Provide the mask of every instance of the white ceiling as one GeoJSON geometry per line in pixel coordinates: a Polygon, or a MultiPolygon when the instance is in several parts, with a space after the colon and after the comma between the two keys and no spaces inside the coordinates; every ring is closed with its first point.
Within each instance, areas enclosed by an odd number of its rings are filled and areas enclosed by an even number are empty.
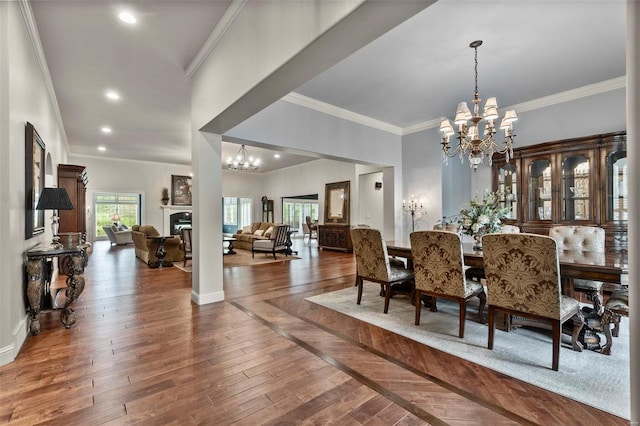
{"type": "MultiPolygon", "coordinates": [[[[458,101],[471,101],[473,94],[473,50],[468,47],[471,41],[481,39],[485,42],[478,50],[478,83],[481,99],[496,95],[501,108],[625,75],[625,0],[510,0],[441,0],[296,90],[299,94],[403,128],[454,114],[458,101]]],[[[129,7],[138,17],[137,25],[129,26],[118,20],[117,13],[124,3],[85,0],[67,1],[48,0],[31,3],[72,153],[190,164],[189,78],[185,71],[227,10],[231,1],[173,1],[169,0],[132,2],[129,7]],[[107,89],[118,90],[123,98],[117,102],[106,101],[104,94],[107,89]],[[114,132],[106,136],[99,129],[109,125],[114,132]],[[101,145],[107,148],[104,153],[96,149],[101,145]]],[[[262,157],[265,171],[313,159],[286,153],[276,162],[273,153],[256,147],[248,147],[252,154],[262,157]]],[[[240,146],[224,143],[223,160],[237,152],[240,146]]]]}

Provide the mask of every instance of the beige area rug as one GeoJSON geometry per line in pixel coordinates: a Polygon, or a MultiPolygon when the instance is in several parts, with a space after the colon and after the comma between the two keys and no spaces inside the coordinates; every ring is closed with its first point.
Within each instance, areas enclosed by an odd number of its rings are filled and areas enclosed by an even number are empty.
{"type": "MultiPolygon", "coordinates": [[[[422,309],[420,326],[414,326],[415,309],[406,298],[399,297],[391,300],[387,316],[382,312],[384,301],[379,295],[379,286],[364,284],[361,306],[356,304],[357,288],[352,287],[307,298],[306,300],[366,322],[445,352],[621,417],[630,419],[629,318],[622,317],[620,337],[613,339],[612,354],[608,356],[592,351],[575,352],[569,348],[571,337],[563,334],[559,372],[551,371],[552,349],[551,337],[546,333],[524,328],[511,332],[496,331],[493,351],[487,349],[488,330],[487,325],[476,322],[477,306],[468,306],[464,340],[458,338],[458,305],[442,299],[438,299],[438,312],[432,313],[427,308],[422,309]]],[[[604,335],[600,334],[602,345],[605,341],[604,335]]]]}
{"type": "MultiPolygon", "coordinates": [[[[235,249],[236,254],[224,255],[223,258],[223,267],[226,268],[234,267],[255,265],[279,262],[287,262],[293,260],[300,259],[300,257],[290,255],[285,257],[285,255],[280,253],[276,254],[276,260],[274,260],[273,255],[269,254],[267,255],[263,253],[256,253],[254,258],[252,258],[252,253],[249,251],[241,249],[235,249]]],[[[181,262],[174,262],[174,266],[186,272],[192,272],[192,261],[187,261],[186,267],[183,267],[184,262],[180,261],[181,262]]]]}

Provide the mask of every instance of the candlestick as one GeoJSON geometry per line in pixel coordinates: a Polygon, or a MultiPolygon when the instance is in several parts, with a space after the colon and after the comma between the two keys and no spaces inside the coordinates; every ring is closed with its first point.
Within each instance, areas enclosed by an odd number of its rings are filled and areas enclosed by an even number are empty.
{"type": "Polygon", "coordinates": [[[415,232],[415,216],[416,212],[420,212],[423,208],[423,204],[418,202],[412,194],[411,197],[409,204],[407,205],[403,199],[403,210],[410,213],[411,214],[412,224],[412,232],[415,232]]]}

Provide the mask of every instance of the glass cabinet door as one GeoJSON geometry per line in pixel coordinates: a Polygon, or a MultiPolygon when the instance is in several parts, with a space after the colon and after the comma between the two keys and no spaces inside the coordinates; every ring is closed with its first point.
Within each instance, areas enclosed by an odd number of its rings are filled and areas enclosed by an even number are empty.
{"type": "Polygon", "coordinates": [[[606,202],[606,221],[612,222],[615,221],[628,221],[628,211],[627,184],[628,182],[626,150],[617,150],[607,154],[605,159],[606,167],[606,186],[605,190],[606,202]]]}
{"type": "Polygon", "coordinates": [[[497,190],[499,194],[498,198],[500,207],[507,209],[506,219],[516,220],[518,217],[518,206],[517,169],[514,164],[505,164],[498,169],[498,183],[497,190]]]}
{"type": "Polygon", "coordinates": [[[548,159],[533,160],[529,165],[528,172],[528,218],[531,220],[552,220],[552,200],[551,161],[548,159]]]}
{"type": "Polygon", "coordinates": [[[591,179],[590,175],[591,165],[590,160],[587,156],[579,155],[567,155],[562,157],[561,170],[562,180],[560,190],[560,203],[561,215],[560,219],[563,221],[587,221],[592,220],[591,207],[591,179]]]}

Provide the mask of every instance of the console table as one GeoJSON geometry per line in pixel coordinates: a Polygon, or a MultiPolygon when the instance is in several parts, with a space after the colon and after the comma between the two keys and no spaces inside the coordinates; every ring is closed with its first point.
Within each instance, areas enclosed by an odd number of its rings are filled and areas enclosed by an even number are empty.
{"type": "Polygon", "coordinates": [[[85,281],[82,275],[88,261],[87,252],[88,244],[81,244],[73,247],[53,248],[47,244],[41,244],[25,252],[25,264],[27,276],[27,297],[29,305],[30,331],[33,336],[40,333],[40,324],[39,317],[41,306],[42,288],[43,282],[51,281],[51,271],[45,272],[45,261],[50,258],[60,258],[60,271],[66,275],[66,300],[60,314],[60,320],[66,328],[70,328],[76,321],[76,314],[69,306],[77,299],[84,289],[85,281]]]}

